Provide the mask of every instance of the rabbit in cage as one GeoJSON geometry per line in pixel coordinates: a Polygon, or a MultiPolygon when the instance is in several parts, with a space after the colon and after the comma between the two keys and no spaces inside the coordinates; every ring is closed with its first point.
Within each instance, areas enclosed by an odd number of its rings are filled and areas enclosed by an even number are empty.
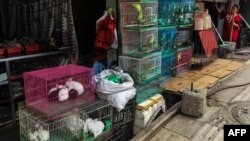
{"type": "Polygon", "coordinates": [[[35,124],[35,128],[34,132],[30,131],[29,132],[29,140],[32,141],[48,141],[50,137],[49,132],[49,131],[43,129],[43,126],[42,126],[38,123],[35,124]]]}
{"type": "Polygon", "coordinates": [[[66,122],[66,126],[76,137],[78,133],[79,130],[80,132],[82,128],[83,130],[84,124],[84,120],[82,119],[77,115],[73,115],[69,117],[66,122]]]}
{"type": "Polygon", "coordinates": [[[105,127],[103,122],[102,121],[98,121],[97,119],[94,120],[90,118],[89,118],[85,121],[84,125],[85,123],[85,129],[86,129],[96,137],[102,133],[104,128],[105,127]]]}
{"type": "Polygon", "coordinates": [[[68,90],[72,90],[72,89],[77,91],[78,95],[80,95],[84,92],[84,88],[82,84],[79,82],[72,80],[72,78],[69,78],[67,82],[64,84],[70,89],[68,90]]]}

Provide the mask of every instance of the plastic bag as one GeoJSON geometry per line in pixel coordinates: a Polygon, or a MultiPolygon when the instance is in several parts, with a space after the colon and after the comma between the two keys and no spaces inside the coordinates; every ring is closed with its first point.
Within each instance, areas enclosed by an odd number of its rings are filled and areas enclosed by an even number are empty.
{"type": "Polygon", "coordinates": [[[128,102],[130,100],[134,98],[136,94],[136,89],[133,87],[129,89],[128,90],[116,93],[109,95],[104,94],[100,93],[98,93],[99,98],[108,100],[111,104],[112,106],[116,108],[119,112],[125,108],[125,106],[128,102]]]}
{"type": "Polygon", "coordinates": [[[107,76],[104,78],[115,83],[122,84],[122,78],[118,75],[110,75],[108,76],[107,76]]]}
{"type": "Polygon", "coordinates": [[[112,94],[127,90],[128,89],[134,86],[134,82],[130,75],[126,73],[123,73],[108,69],[103,71],[101,73],[94,76],[93,78],[93,82],[96,92],[107,94],[112,94]],[[122,78],[122,82],[124,83],[119,84],[106,79],[104,78],[111,75],[117,75],[122,78]]]}

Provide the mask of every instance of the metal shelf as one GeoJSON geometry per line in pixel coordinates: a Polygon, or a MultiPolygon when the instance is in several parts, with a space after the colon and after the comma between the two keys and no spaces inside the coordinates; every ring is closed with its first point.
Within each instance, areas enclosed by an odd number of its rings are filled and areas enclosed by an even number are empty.
{"type": "Polygon", "coordinates": [[[44,53],[40,53],[29,55],[20,56],[7,58],[3,59],[0,60],[0,63],[9,61],[10,63],[10,61],[21,60],[35,58],[54,55],[65,53],[66,50],[67,52],[67,49],[63,49],[65,50],[53,51],[44,53]]]}
{"type": "Polygon", "coordinates": [[[28,59],[43,57],[56,55],[67,54],[66,56],[70,58],[70,47],[63,47],[63,48],[53,51],[41,53],[34,54],[30,55],[26,55],[14,57],[5,58],[0,60],[0,63],[5,63],[5,66],[8,80],[1,82],[0,81],[0,86],[3,85],[8,85],[9,91],[9,95],[10,95],[9,99],[8,99],[1,101],[0,102],[1,103],[3,103],[10,102],[11,106],[12,119],[9,121],[4,121],[4,123],[0,123],[0,126],[5,125],[11,123],[15,123],[17,119],[18,121],[16,114],[16,110],[17,110],[14,105],[14,101],[18,98],[22,97],[24,95],[23,93],[19,93],[15,94],[14,93],[11,86],[12,80],[22,78],[22,75],[18,75],[13,77],[10,72],[10,62],[13,61],[28,59]]]}

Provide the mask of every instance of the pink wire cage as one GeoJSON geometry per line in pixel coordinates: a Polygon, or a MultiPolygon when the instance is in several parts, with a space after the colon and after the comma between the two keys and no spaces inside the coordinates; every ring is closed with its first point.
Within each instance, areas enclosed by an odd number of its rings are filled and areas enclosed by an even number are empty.
{"type": "Polygon", "coordinates": [[[192,58],[193,49],[191,48],[190,48],[180,51],[177,52],[177,69],[176,67],[177,71],[177,75],[178,74],[182,73],[188,70],[189,68],[189,63],[191,62],[192,58]]]}
{"type": "Polygon", "coordinates": [[[91,82],[92,78],[92,70],[89,68],[71,64],[71,65],[62,66],[51,68],[36,71],[28,72],[24,73],[25,102],[26,107],[33,111],[43,114],[46,118],[52,117],[67,111],[74,109],[74,108],[83,106],[94,101],[95,97],[94,90],[91,82]],[[64,101],[58,101],[54,100],[49,97],[49,91],[58,85],[64,85],[70,79],[76,81],[82,84],[84,90],[83,94],[79,95],[73,99],[68,99],[64,101]]]}

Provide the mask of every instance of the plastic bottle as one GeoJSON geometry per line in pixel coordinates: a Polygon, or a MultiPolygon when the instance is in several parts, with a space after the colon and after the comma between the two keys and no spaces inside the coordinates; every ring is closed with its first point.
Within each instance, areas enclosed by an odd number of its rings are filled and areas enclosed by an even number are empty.
{"type": "Polygon", "coordinates": [[[210,29],[212,26],[211,22],[211,18],[209,14],[208,9],[206,9],[204,13],[203,19],[204,23],[203,25],[203,29],[206,30],[210,29]]]}

